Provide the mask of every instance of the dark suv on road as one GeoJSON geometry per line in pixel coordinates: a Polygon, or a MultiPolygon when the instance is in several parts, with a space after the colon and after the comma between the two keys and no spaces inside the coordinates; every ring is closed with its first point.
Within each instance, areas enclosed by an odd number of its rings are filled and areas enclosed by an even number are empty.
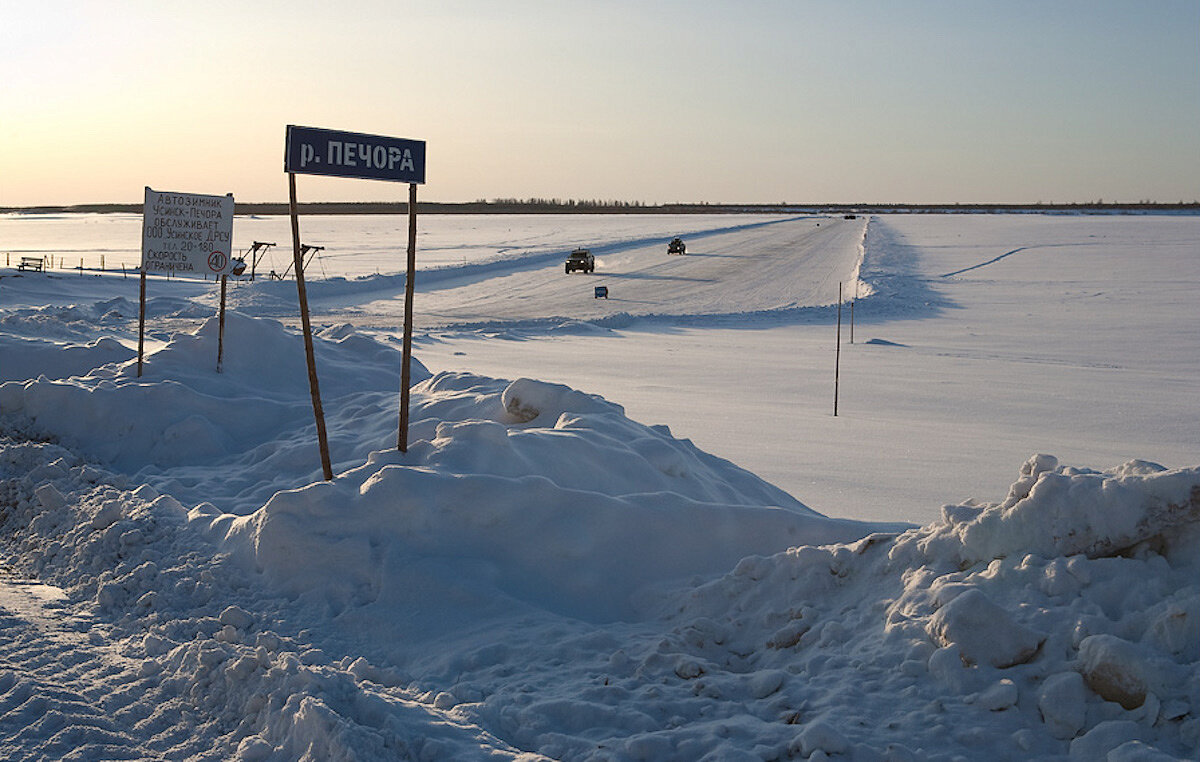
{"type": "Polygon", "coordinates": [[[578,270],[587,273],[593,272],[595,268],[594,258],[590,250],[584,248],[580,248],[571,252],[568,256],[565,262],[565,273],[569,274],[574,270],[578,270]]]}

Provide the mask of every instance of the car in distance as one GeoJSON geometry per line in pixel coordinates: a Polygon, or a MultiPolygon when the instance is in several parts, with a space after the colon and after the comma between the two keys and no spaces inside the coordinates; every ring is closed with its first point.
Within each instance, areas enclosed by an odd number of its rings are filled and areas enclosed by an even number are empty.
{"type": "Polygon", "coordinates": [[[686,247],[681,238],[675,237],[668,243],[667,254],[679,254],[681,255],[686,253],[686,247]]]}
{"type": "Polygon", "coordinates": [[[565,273],[568,274],[575,270],[581,271],[585,273],[591,273],[595,270],[594,257],[588,248],[578,248],[571,252],[568,256],[565,262],[565,273]]]}

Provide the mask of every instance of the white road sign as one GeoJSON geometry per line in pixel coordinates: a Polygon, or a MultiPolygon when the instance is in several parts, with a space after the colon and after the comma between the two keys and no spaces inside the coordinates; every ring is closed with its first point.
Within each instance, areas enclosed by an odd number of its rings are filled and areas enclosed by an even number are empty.
{"type": "Polygon", "coordinates": [[[168,273],[197,276],[208,274],[230,274],[234,265],[231,254],[234,199],[232,195],[216,196],[153,190],[147,186],[145,194],[141,269],[148,273],[168,273]]]}

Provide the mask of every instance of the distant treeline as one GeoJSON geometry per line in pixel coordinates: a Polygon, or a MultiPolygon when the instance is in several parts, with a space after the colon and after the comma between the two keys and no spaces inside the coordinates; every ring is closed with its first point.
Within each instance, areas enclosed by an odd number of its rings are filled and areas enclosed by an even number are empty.
{"type": "MultiPolygon", "coordinates": [[[[551,199],[501,199],[457,203],[417,202],[417,214],[761,214],[982,213],[1108,214],[1169,213],[1200,213],[1200,201],[1169,203],[1143,201],[1134,203],[1106,203],[1102,201],[1081,203],[995,204],[772,204],[684,203],[651,204],[635,201],[551,199]]],[[[299,204],[299,212],[309,215],[408,214],[407,202],[309,202],[299,204]]],[[[142,213],[143,204],[82,204],[65,206],[0,207],[0,213],[52,214],[57,213],[142,213]]],[[[284,215],[290,213],[287,203],[254,203],[236,202],[236,215],[284,215]]]]}

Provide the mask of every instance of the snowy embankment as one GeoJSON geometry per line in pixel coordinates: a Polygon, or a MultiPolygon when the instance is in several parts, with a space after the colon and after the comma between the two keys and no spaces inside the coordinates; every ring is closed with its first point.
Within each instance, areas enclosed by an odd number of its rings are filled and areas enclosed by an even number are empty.
{"type": "Polygon", "coordinates": [[[129,306],[109,302],[105,308],[14,309],[1,319],[0,448],[0,557],[8,580],[0,587],[0,755],[9,760],[64,757],[210,759],[849,759],[1188,759],[1200,743],[1200,468],[1170,469],[1136,460],[1103,472],[1060,465],[1049,455],[1031,457],[1003,500],[949,506],[923,528],[825,518],[748,472],[671,434],[630,420],[618,404],[558,384],[416,369],[409,453],[395,452],[397,350],[338,325],[321,332],[317,350],[337,478],[320,482],[300,338],[274,321],[230,315],[223,372],[217,374],[215,322],[166,336],[138,379],[131,352],[87,332],[129,306]]]}

